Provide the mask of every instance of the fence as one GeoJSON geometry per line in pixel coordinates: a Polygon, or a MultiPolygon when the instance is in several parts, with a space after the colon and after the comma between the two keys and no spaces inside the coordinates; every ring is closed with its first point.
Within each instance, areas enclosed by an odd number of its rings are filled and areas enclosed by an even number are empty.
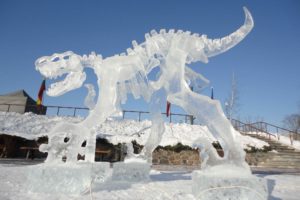
{"type": "MultiPolygon", "coordinates": [[[[175,117],[179,117],[184,119],[180,122],[191,123],[189,124],[194,124],[194,119],[195,119],[192,115],[184,114],[173,113],[171,112],[169,116],[169,121],[170,123],[175,121],[174,118],[175,117]]],[[[122,118],[125,119],[126,117],[126,113],[132,113],[137,115],[138,117],[138,121],[141,121],[143,115],[150,115],[150,112],[144,111],[139,111],[127,110],[123,110],[122,113],[122,118]]],[[[165,116],[166,116],[166,113],[160,113],[165,116]]]]}
{"type": "Polygon", "coordinates": [[[232,119],[232,124],[236,130],[246,133],[249,132],[256,132],[256,134],[260,133],[264,133],[266,137],[267,137],[270,139],[273,137],[278,139],[279,140],[280,140],[280,136],[284,135],[288,136],[292,145],[294,140],[300,140],[300,137],[298,132],[296,132],[277,126],[266,122],[260,121],[262,122],[258,122],[247,124],[242,122],[238,120],[232,119]]]}
{"type": "MultiPolygon", "coordinates": [[[[299,133],[274,125],[264,122],[258,122],[247,124],[233,118],[231,122],[235,129],[241,132],[247,133],[248,132],[264,133],[267,138],[271,139],[272,137],[280,140],[280,135],[288,135],[292,145],[294,140],[300,140],[299,133]]],[[[51,113],[58,116],[62,115],[77,116],[79,112],[86,111],[82,116],[87,116],[89,109],[84,107],[57,106],[47,105],[49,106],[44,106],[47,110],[47,115],[51,114],[51,113]]],[[[170,113],[169,118],[165,118],[170,122],[181,122],[179,123],[186,122],[184,123],[194,124],[195,120],[194,116],[186,114],[170,113]],[[178,117],[180,120],[178,121],[178,117]]],[[[139,121],[148,118],[143,116],[150,116],[150,112],[144,111],[126,110],[122,110],[122,119],[128,119],[130,118],[129,114],[135,116],[130,116],[139,121]]],[[[37,105],[10,104],[0,104],[0,111],[4,111],[9,112],[13,106],[31,107],[36,107],[37,105]]],[[[162,113],[162,115],[166,116],[166,113],[162,113]]]]}
{"type": "MultiPolygon", "coordinates": [[[[60,106],[56,106],[49,105],[45,106],[42,106],[47,109],[47,115],[58,115],[56,116],[66,115],[75,117],[79,115],[79,111],[83,116],[87,116],[89,109],[84,107],[80,107],[60,106]],[[85,113],[81,112],[85,110],[85,113]]],[[[194,124],[194,119],[195,119],[192,115],[184,114],[173,113],[171,112],[167,120],[171,123],[172,122],[183,122],[187,123],[194,124]]],[[[143,111],[127,110],[123,110],[122,113],[122,118],[124,119],[128,119],[130,118],[129,114],[135,119],[139,121],[140,121],[149,117],[144,117],[151,114],[149,113],[151,112],[143,111]]],[[[9,112],[14,107],[22,106],[23,107],[37,107],[37,105],[33,105],[13,104],[0,104],[0,111],[9,112]],[[5,108],[2,107],[4,106],[5,108]]],[[[166,113],[160,113],[165,116],[166,116],[166,113]]]]}

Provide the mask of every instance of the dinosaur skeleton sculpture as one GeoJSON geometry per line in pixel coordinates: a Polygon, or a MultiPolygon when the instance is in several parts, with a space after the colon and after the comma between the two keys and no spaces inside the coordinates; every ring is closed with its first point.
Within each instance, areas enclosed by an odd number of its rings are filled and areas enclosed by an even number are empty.
{"type": "Polygon", "coordinates": [[[53,78],[67,74],[66,78],[61,82],[53,84],[46,93],[51,96],[61,95],[71,90],[81,87],[86,78],[83,68],[88,67],[93,69],[98,79],[98,87],[101,88],[96,105],[85,120],[77,124],[66,124],[62,122],[51,131],[49,144],[39,147],[43,151],[48,151],[48,161],[52,161],[58,155],[59,149],[68,147],[67,156],[68,161],[77,161],[77,153],[86,154],[86,161],[93,161],[96,137],[92,127],[104,122],[106,118],[120,111],[120,104],[126,102],[127,93],[132,93],[135,98],[142,96],[146,101],[150,101],[150,108],[152,119],[152,124],[150,136],[140,156],[151,160],[152,152],[160,142],[164,131],[164,126],[159,106],[167,100],[173,104],[180,106],[188,113],[193,115],[207,126],[214,137],[218,139],[225,153],[224,157],[220,158],[209,142],[204,139],[200,138],[195,146],[201,146],[205,165],[213,165],[225,163],[230,163],[245,167],[244,154],[240,146],[236,143],[234,129],[224,115],[219,102],[191,91],[187,83],[196,84],[201,81],[200,88],[209,82],[204,77],[188,68],[187,64],[200,61],[204,63],[208,63],[208,58],[225,52],[240,42],[250,32],[253,27],[252,17],[248,10],[244,7],[245,17],[245,23],[239,29],[228,36],[220,39],[208,39],[206,35],[201,36],[187,32],[170,30],[166,32],[163,28],[159,33],[152,31],[145,35],[146,41],[139,45],[133,40],[133,49],[128,48],[126,53],[103,59],[94,53],[88,56],[80,56],[68,51],[62,54],[55,54],[49,57],[42,57],[36,61],[36,68],[44,77],[53,78]],[[61,142],[64,135],[60,138],[61,145],[58,144],[59,133],[71,133],[65,129],[72,130],[73,135],[66,146],[61,142]],[[157,65],[160,69],[160,76],[157,81],[148,81],[147,76],[157,65]],[[88,142],[84,153],[81,149],[82,141],[88,142]],[[75,152],[70,148],[76,148],[75,152]]]}

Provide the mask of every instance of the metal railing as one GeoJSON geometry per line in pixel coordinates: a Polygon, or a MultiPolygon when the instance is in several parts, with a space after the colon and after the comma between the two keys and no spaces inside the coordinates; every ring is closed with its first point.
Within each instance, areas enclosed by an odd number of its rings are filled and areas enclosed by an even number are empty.
{"type": "MultiPolygon", "coordinates": [[[[171,123],[174,116],[177,116],[184,117],[184,122],[187,123],[193,124],[194,123],[194,119],[195,119],[192,115],[184,114],[172,113],[172,111],[169,115],[169,122],[171,123]]],[[[123,110],[122,113],[122,118],[125,119],[126,115],[126,113],[136,113],[138,116],[138,121],[141,121],[142,117],[142,115],[149,115],[150,113],[151,112],[143,111],[126,110],[123,110]]],[[[166,113],[161,113],[162,115],[166,115],[166,113]]]]}
{"type": "MultiPolygon", "coordinates": [[[[50,109],[55,109],[55,115],[60,116],[67,115],[62,113],[62,109],[66,109],[69,110],[69,116],[71,116],[76,117],[78,113],[79,110],[83,110],[88,111],[89,109],[90,108],[82,107],[63,106],[43,105],[44,109],[45,107],[47,111],[47,115],[50,107],[50,109]]],[[[37,108],[37,105],[33,105],[15,104],[0,104],[0,111],[9,112],[15,109],[12,108],[15,107],[24,107],[24,110],[30,110],[31,107],[33,110],[37,108]],[[5,106],[5,108],[2,107],[5,106]]],[[[174,122],[174,117],[180,117],[184,119],[180,121],[183,122],[187,123],[194,124],[194,119],[196,118],[191,115],[185,114],[173,113],[171,112],[168,119],[169,123],[174,122]]],[[[125,114],[131,113],[136,114],[138,122],[139,121],[141,121],[144,115],[148,115],[151,113],[146,111],[127,110],[123,110],[122,113],[122,118],[125,119],[127,115],[125,114]]],[[[161,113],[162,115],[166,115],[166,113],[161,113]]]]}
{"type": "MultiPolygon", "coordinates": [[[[273,137],[279,140],[281,135],[288,135],[292,145],[294,140],[300,140],[300,133],[295,132],[275,125],[265,122],[257,122],[248,124],[232,118],[231,122],[235,129],[241,132],[247,133],[248,132],[264,133],[266,137],[270,139],[273,137]]],[[[62,113],[62,109],[66,109],[70,111],[68,115],[73,117],[78,116],[78,111],[82,110],[86,111],[90,110],[88,108],[84,107],[59,106],[58,106],[48,105],[43,107],[47,109],[47,115],[50,108],[55,110],[54,114],[58,116],[67,115],[62,113]]],[[[33,110],[37,108],[37,105],[12,104],[0,104],[0,111],[9,112],[15,107],[24,107],[24,111],[32,109],[33,110]]],[[[174,117],[180,117],[184,119],[184,120],[179,121],[187,123],[194,124],[195,117],[193,115],[173,113],[170,113],[168,120],[170,123],[174,121],[174,117]]],[[[137,116],[136,120],[141,121],[143,116],[151,114],[146,111],[126,110],[122,110],[122,119],[128,119],[127,114],[132,113],[137,116]]],[[[166,113],[162,113],[162,115],[166,115],[166,113]]]]}
{"type": "Polygon", "coordinates": [[[273,134],[269,132],[264,128],[262,127],[258,127],[254,125],[250,124],[247,124],[238,120],[232,119],[231,122],[234,128],[239,131],[245,133],[250,132],[254,132],[258,134],[259,133],[263,133],[268,137],[269,137],[270,140],[272,138],[270,137],[275,137],[276,139],[276,135],[273,134]]]}
{"type": "Polygon", "coordinates": [[[249,123],[251,124],[244,123],[238,120],[232,119],[232,124],[236,130],[246,133],[249,132],[255,132],[256,134],[260,133],[264,133],[267,138],[271,139],[271,137],[278,138],[276,139],[280,140],[280,136],[285,135],[286,135],[289,137],[291,145],[293,145],[294,140],[299,140],[300,138],[300,133],[289,130],[285,128],[280,127],[266,122],[260,121],[261,122],[249,123]]]}
{"type": "MultiPolygon", "coordinates": [[[[24,107],[24,113],[27,110],[37,110],[38,106],[39,105],[31,105],[25,104],[27,105],[21,104],[8,104],[4,103],[6,104],[0,104],[0,111],[9,112],[10,112],[17,109],[17,108],[24,107]],[[5,106],[6,106],[6,109],[2,107],[5,106]]],[[[89,110],[88,108],[82,107],[78,107],[62,106],[58,106],[46,105],[48,106],[42,105],[42,107],[47,109],[48,111],[48,108],[53,108],[57,110],[56,113],[57,116],[61,115],[60,114],[60,110],[63,109],[69,109],[73,110],[73,115],[75,118],[77,110],[89,110]]],[[[38,112],[37,114],[39,114],[38,112]]]]}

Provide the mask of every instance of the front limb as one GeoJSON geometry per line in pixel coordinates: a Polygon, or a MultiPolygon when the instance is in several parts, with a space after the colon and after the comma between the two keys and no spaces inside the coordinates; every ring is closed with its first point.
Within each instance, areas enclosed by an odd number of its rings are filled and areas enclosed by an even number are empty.
{"type": "Polygon", "coordinates": [[[141,155],[145,156],[145,157],[149,163],[152,163],[152,153],[155,149],[160,143],[162,139],[162,136],[165,130],[164,121],[161,112],[160,106],[166,102],[166,97],[165,93],[162,89],[158,91],[157,91],[152,95],[150,103],[150,108],[151,120],[152,124],[150,134],[144,147],[141,153],[141,155]]]}

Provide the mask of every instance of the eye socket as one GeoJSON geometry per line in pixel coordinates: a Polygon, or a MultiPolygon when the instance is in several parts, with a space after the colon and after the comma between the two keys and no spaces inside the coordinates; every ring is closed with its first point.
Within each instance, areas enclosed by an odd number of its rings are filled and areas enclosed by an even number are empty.
{"type": "Polygon", "coordinates": [[[67,55],[62,58],[65,60],[67,60],[71,58],[69,57],[71,56],[67,55]]]}
{"type": "Polygon", "coordinates": [[[82,143],[81,147],[86,147],[86,146],[87,141],[86,140],[82,143]]]}
{"type": "Polygon", "coordinates": [[[51,60],[52,62],[56,62],[60,60],[59,57],[56,57],[51,60]]]}
{"type": "Polygon", "coordinates": [[[71,139],[69,137],[65,137],[64,139],[64,143],[66,143],[71,139]]]}

